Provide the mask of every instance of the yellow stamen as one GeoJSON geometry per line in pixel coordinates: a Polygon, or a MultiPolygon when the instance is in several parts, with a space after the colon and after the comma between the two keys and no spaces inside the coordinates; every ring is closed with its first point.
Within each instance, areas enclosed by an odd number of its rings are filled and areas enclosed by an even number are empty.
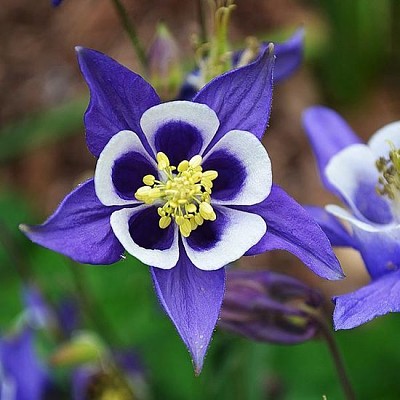
{"type": "Polygon", "coordinates": [[[140,187],[135,194],[137,200],[142,201],[146,204],[159,204],[157,211],[160,217],[159,224],[160,228],[164,229],[168,227],[173,219],[178,226],[182,236],[186,237],[206,220],[213,221],[216,219],[216,215],[210,203],[213,182],[218,176],[218,172],[211,170],[203,172],[201,165],[202,159],[201,155],[196,155],[189,160],[184,160],[179,163],[177,168],[171,165],[169,160],[165,153],[159,152],[156,157],[158,165],[158,169],[164,173],[164,181],[158,180],[152,175],[146,175],[143,179],[145,186],[140,187]]]}
{"type": "Polygon", "coordinates": [[[390,201],[393,214],[400,219],[400,149],[396,149],[393,143],[389,143],[390,147],[389,158],[381,157],[376,161],[376,167],[380,174],[376,188],[377,193],[382,196],[387,197],[390,201]]]}

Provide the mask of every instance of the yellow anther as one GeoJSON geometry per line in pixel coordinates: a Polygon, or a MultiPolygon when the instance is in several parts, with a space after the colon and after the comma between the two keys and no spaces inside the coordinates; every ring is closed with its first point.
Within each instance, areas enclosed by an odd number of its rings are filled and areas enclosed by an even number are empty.
{"type": "Polygon", "coordinates": [[[168,157],[162,152],[158,152],[156,156],[156,157],[158,164],[158,168],[162,171],[169,167],[170,165],[170,163],[168,157]]]}
{"type": "Polygon", "coordinates": [[[162,216],[159,221],[159,226],[161,229],[165,229],[166,228],[170,225],[171,221],[171,217],[167,216],[162,216]]]}
{"type": "Polygon", "coordinates": [[[203,217],[199,214],[196,214],[194,218],[197,225],[201,226],[202,225],[204,221],[203,217]]]}
{"type": "Polygon", "coordinates": [[[178,170],[179,172],[183,172],[186,171],[189,167],[189,161],[185,160],[181,162],[178,166],[178,170]]]}
{"type": "Polygon", "coordinates": [[[150,186],[154,185],[155,181],[155,177],[152,175],[147,175],[143,177],[143,183],[148,186],[150,186]]]}
{"type": "Polygon", "coordinates": [[[191,230],[195,230],[197,227],[198,226],[196,222],[195,223],[195,218],[191,217],[193,218],[189,218],[191,219],[189,220],[191,225],[191,230]]]}
{"type": "Polygon", "coordinates": [[[215,220],[216,216],[212,206],[207,202],[202,202],[199,207],[199,211],[201,216],[206,220],[215,220]]]}
{"type": "Polygon", "coordinates": [[[197,210],[197,208],[195,204],[192,203],[190,204],[186,207],[187,212],[190,213],[195,213],[197,210]]]}
{"type": "Polygon", "coordinates": [[[192,229],[191,228],[191,224],[189,219],[184,219],[184,221],[180,224],[179,228],[182,235],[182,236],[187,237],[190,235],[192,229]]]}
{"type": "Polygon", "coordinates": [[[204,177],[201,181],[202,185],[209,189],[211,189],[213,186],[213,184],[211,180],[207,179],[204,179],[204,177]]]}
{"type": "Polygon", "coordinates": [[[195,155],[190,159],[189,164],[192,168],[195,168],[200,166],[202,161],[202,157],[199,155],[195,155]]]}
{"type": "Polygon", "coordinates": [[[203,172],[202,176],[204,178],[202,179],[207,179],[211,181],[216,179],[218,176],[218,172],[214,170],[210,170],[203,172]]]}
{"type": "Polygon", "coordinates": [[[175,221],[180,227],[185,221],[185,218],[182,216],[176,216],[175,221]]]}

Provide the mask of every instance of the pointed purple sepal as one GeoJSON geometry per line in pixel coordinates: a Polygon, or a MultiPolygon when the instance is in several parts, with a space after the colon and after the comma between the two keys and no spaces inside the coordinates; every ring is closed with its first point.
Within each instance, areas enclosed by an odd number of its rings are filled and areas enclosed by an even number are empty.
{"type": "Polygon", "coordinates": [[[111,264],[119,260],[124,253],[124,249],[115,236],[109,222],[111,213],[119,208],[104,206],[98,199],[95,193],[93,178],[78,187],[66,197],[55,212],[44,224],[35,226],[21,225],[20,229],[31,241],[70,257],[79,263],[98,264],[111,264]]]}
{"type": "Polygon", "coordinates": [[[275,58],[273,51],[273,46],[271,43],[264,51],[256,61],[248,65],[226,73],[215,78],[209,83],[197,94],[193,100],[195,102],[206,104],[216,112],[220,121],[220,126],[215,136],[208,147],[210,148],[224,135],[231,130],[242,130],[250,132],[260,139],[264,135],[269,119],[271,108],[273,85],[273,70],[275,58]]]}
{"type": "Polygon", "coordinates": [[[224,268],[213,271],[204,271],[195,267],[181,248],[181,254],[177,265],[168,271],[157,268],[151,268],[152,277],[157,295],[165,311],[171,319],[192,356],[195,372],[198,376],[201,371],[205,355],[220,312],[225,288],[225,273],[224,268]]]}
{"type": "Polygon", "coordinates": [[[387,274],[354,292],[338,296],[334,298],[335,308],[333,316],[335,329],[351,329],[367,322],[378,316],[381,316],[391,312],[400,312],[400,270],[387,273],[387,274]]]}
{"type": "Polygon", "coordinates": [[[321,179],[326,188],[335,193],[337,192],[326,178],[325,172],[325,168],[331,158],[340,151],[349,146],[361,142],[359,138],[343,118],[333,110],[322,106],[314,106],[308,108],[303,114],[303,126],[311,144],[318,166],[321,179]]]}
{"type": "Polygon", "coordinates": [[[140,76],[136,74],[109,57],[97,51],[80,47],[76,47],[80,68],[90,90],[90,102],[84,118],[86,130],[86,137],[88,148],[97,157],[111,138],[121,130],[132,130],[138,135],[146,149],[151,152],[140,125],[140,119],[144,112],[151,107],[160,103],[160,99],[151,85],[140,76]]]}
{"type": "Polygon", "coordinates": [[[246,253],[246,255],[253,255],[272,250],[285,250],[295,255],[308,267],[316,274],[326,279],[332,280],[341,279],[344,275],[339,263],[332,249],[330,242],[320,227],[308,213],[292,198],[282,189],[276,185],[273,185],[270,195],[263,202],[253,206],[239,207],[243,210],[253,212],[263,217],[267,225],[267,231],[261,240],[246,253]]]}

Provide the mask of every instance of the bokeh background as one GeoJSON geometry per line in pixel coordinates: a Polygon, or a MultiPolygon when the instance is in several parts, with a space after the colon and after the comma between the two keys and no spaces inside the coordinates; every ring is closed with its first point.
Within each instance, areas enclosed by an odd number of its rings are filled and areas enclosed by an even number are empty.
{"type": "MultiPolygon", "coordinates": [[[[201,377],[194,377],[189,356],[170,322],[160,310],[152,288],[148,269],[130,257],[112,266],[77,266],[58,254],[31,244],[18,230],[18,223],[40,223],[51,213],[66,194],[93,172],[95,161],[86,148],[82,118],[88,99],[88,92],[75,60],[74,46],[81,45],[102,51],[137,72],[141,68],[109,0],[67,0],[57,9],[52,8],[49,1],[1,0],[0,15],[0,332],[4,333],[21,310],[21,279],[35,281],[52,305],[68,295],[81,300],[83,327],[96,330],[108,342],[116,346],[135,348],[145,367],[151,399],[320,399],[326,394],[328,400],[343,398],[328,351],[321,340],[291,347],[254,343],[216,330],[201,377]]],[[[308,142],[301,126],[301,112],[312,104],[325,104],[338,110],[362,138],[366,139],[380,127],[400,118],[400,0],[336,0],[237,0],[230,31],[232,42],[239,49],[248,35],[279,41],[286,39],[301,25],[305,28],[305,61],[295,75],[275,88],[272,115],[265,142],[273,162],[274,180],[301,203],[321,205],[337,201],[322,188],[308,142]]],[[[398,375],[400,360],[399,332],[400,320],[399,315],[389,315],[352,331],[335,333],[359,399],[395,400],[400,398],[398,375]]],[[[146,47],[151,43],[157,22],[161,20],[167,24],[179,45],[181,62],[187,71],[193,67],[190,36],[199,31],[196,1],[162,0],[125,0],[125,4],[146,47]]],[[[330,310],[330,296],[355,289],[368,280],[359,256],[354,251],[337,249],[348,278],[342,282],[325,282],[308,271],[291,255],[279,252],[241,260],[237,263],[244,268],[266,268],[294,275],[320,289],[326,296],[326,309],[330,310]]]]}

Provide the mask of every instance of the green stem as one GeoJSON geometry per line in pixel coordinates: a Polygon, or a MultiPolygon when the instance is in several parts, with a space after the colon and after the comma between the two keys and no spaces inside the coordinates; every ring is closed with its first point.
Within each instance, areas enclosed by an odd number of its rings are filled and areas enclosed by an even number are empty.
{"type": "Polygon", "coordinates": [[[356,400],[355,393],[349,378],[347,374],[341,353],[332,333],[331,329],[326,322],[323,317],[319,317],[315,316],[316,319],[319,325],[321,334],[325,340],[327,345],[336,369],[346,400],[356,400]]]}
{"type": "Polygon", "coordinates": [[[136,31],[134,26],[129,18],[128,14],[124,6],[120,0],[111,0],[117,13],[122,25],[129,37],[131,41],[140,62],[145,72],[147,73],[148,63],[147,57],[144,49],[139,39],[136,31]]]}
{"type": "Polygon", "coordinates": [[[91,297],[90,292],[83,269],[85,267],[70,261],[68,265],[70,270],[75,287],[78,301],[86,319],[90,322],[95,329],[105,341],[109,345],[116,342],[115,335],[111,331],[105,319],[99,314],[99,307],[96,306],[92,296],[91,297]]]}
{"type": "Polygon", "coordinates": [[[200,41],[202,44],[206,43],[207,39],[207,33],[205,17],[204,0],[197,0],[197,4],[198,20],[200,28],[200,41]]]}

